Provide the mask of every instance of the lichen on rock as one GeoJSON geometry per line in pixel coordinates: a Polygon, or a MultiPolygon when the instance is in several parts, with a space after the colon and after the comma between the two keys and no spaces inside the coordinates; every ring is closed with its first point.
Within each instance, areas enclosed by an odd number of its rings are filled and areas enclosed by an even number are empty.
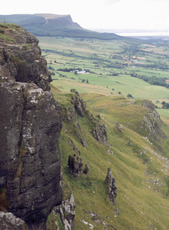
{"type": "Polygon", "coordinates": [[[108,168],[107,173],[105,180],[105,183],[107,188],[107,192],[108,198],[110,201],[111,202],[114,204],[115,204],[115,199],[117,195],[117,188],[116,186],[115,179],[112,175],[112,172],[110,168],[108,168]]]}
{"type": "Polygon", "coordinates": [[[165,139],[166,139],[166,136],[161,127],[162,125],[162,121],[159,114],[157,112],[155,108],[155,106],[151,101],[147,100],[140,100],[140,102],[137,101],[135,102],[140,104],[138,105],[145,107],[147,110],[147,112],[143,118],[143,122],[142,120],[141,125],[145,131],[146,130],[147,130],[148,136],[154,140],[156,141],[160,141],[160,138],[165,139]]]}
{"type": "Polygon", "coordinates": [[[65,230],[74,230],[75,226],[74,220],[75,216],[75,204],[73,192],[70,197],[71,198],[65,199],[67,200],[62,201],[62,204],[54,209],[55,214],[56,213],[59,213],[60,217],[61,220],[65,230]]]}
{"type": "Polygon", "coordinates": [[[22,27],[18,27],[12,26],[16,29],[12,32],[12,30],[6,26],[6,28],[4,31],[4,35],[8,35],[13,40],[9,42],[8,40],[0,39],[0,81],[11,81],[35,83],[36,85],[44,90],[50,90],[51,75],[47,67],[47,63],[45,59],[41,55],[41,50],[38,44],[38,39],[29,33],[25,31],[22,27]]]}
{"type": "Polygon", "coordinates": [[[12,42],[7,40],[0,39],[0,132],[0,189],[5,188],[8,202],[6,209],[17,217],[19,217],[27,223],[30,229],[46,229],[46,220],[53,207],[60,204],[62,200],[61,175],[60,177],[61,168],[59,144],[59,137],[62,125],[61,123],[60,106],[56,103],[50,90],[50,76],[45,59],[41,56],[41,52],[36,38],[28,33],[22,27],[17,27],[16,31],[10,32],[7,27],[4,32],[12,38],[12,42]]]}
{"type": "Polygon", "coordinates": [[[28,230],[28,228],[24,221],[20,219],[15,217],[12,213],[7,213],[0,211],[0,229],[9,230],[28,230]]]}
{"type": "Polygon", "coordinates": [[[86,112],[86,106],[84,102],[81,98],[79,93],[74,89],[71,89],[70,92],[72,93],[71,102],[74,106],[75,110],[77,113],[79,115],[83,117],[86,112]]]}
{"type": "Polygon", "coordinates": [[[99,120],[97,122],[97,119],[94,123],[94,127],[92,129],[92,133],[95,139],[101,144],[108,144],[107,132],[106,129],[105,125],[99,120]]]}

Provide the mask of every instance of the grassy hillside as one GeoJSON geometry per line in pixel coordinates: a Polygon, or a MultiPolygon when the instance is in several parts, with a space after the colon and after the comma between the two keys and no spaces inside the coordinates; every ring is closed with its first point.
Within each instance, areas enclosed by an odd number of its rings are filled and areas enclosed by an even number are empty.
{"type": "MultiPolygon", "coordinates": [[[[63,126],[60,141],[60,147],[62,155],[63,187],[65,200],[73,192],[75,199],[76,207],[75,230],[98,229],[138,230],[149,229],[156,229],[165,230],[169,228],[168,216],[169,210],[168,196],[169,192],[169,154],[168,150],[169,142],[169,115],[168,110],[161,109],[163,101],[168,102],[169,88],[161,83],[151,81],[157,78],[163,81],[169,78],[168,71],[168,43],[160,41],[146,43],[134,40],[123,40],[103,41],[95,39],[60,39],[45,37],[40,39],[40,44],[53,76],[52,88],[55,98],[62,106],[63,126]],[[69,155],[80,153],[84,166],[87,162],[90,166],[89,175],[81,175],[78,180],[70,174],[67,166],[69,155]],[[108,199],[104,182],[108,168],[111,168],[118,190],[115,206],[108,199]],[[70,91],[73,87],[80,92],[81,96],[86,103],[88,112],[82,117],[75,112],[70,91]],[[92,128],[98,121],[102,122],[106,128],[109,144],[101,144],[94,138],[92,128]],[[153,105],[145,99],[150,99],[158,108],[163,124],[159,119],[159,117],[153,109],[153,105]],[[82,140],[86,143],[85,148],[82,144],[82,140]]],[[[54,226],[55,217],[52,213],[48,222],[48,230],[54,226]]]]}
{"type": "MultiPolygon", "coordinates": [[[[165,140],[159,135],[159,140],[158,145],[152,144],[151,139],[148,132],[141,136],[139,131],[145,116],[149,113],[147,108],[143,107],[138,103],[133,104],[132,101],[126,99],[122,96],[116,96],[112,95],[108,96],[97,94],[81,94],[87,105],[87,109],[91,110],[85,116],[81,117],[76,113],[77,118],[75,120],[73,115],[74,108],[72,102],[72,93],[66,93],[59,92],[53,85],[52,88],[55,98],[62,106],[63,126],[60,141],[60,147],[62,155],[63,186],[64,198],[69,197],[72,191],[75,197],[76,208],[75,229],[79,230],[94,229],[118,229],[122,230],[131,229],[156,229],[165,230],[169,228],[168,218],[169,204],[168,200],[169,190],[169,173],[168,175],[169,160],[165,157],[169,157],[168,150],[169,138],[169,126],[165,126],[164,131],[167,136],[165,140]],[[81,175],[78,180],[68,173],[68,156],[77,153],[79,150],[84,164],[88,163],[90,167],[89,175],[81,175]],[[110,146],[100,144],[93,136],[91,131],[93,124],[91,117],[91,111],[97,122],[99,113],[101,117],[101,122],[105,124],[108,136],[110,146]],[[107,172],[107,168],[111,168],[113,175],[116,180],[118,191],[115,206],[110,202],[107,197],[104,181],[107,172]],[[82,146],[77,129],[77,123],[79,123],[83,138],[86,142],[86,147],[82,146]],[[163,147],[163,151],[159,151],[161,144],[163,147]],[[108,152],[109,148],[113,153],[113,155],[108,152]]],[[[50,225],[48,221],[48,229],[51,229],[50,225]]],[[[51,215],[50,222],[54,217],[51,215]]]]}

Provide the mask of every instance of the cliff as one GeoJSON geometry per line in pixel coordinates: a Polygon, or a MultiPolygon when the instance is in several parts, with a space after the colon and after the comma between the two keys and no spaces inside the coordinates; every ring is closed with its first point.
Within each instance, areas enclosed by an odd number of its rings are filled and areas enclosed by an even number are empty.
{"type": "Polygon", "coordinates": [[[141,106],[143,109],[144,110],[142,118],[139,122],[139,129],[136,125],[136,129],[134,129],[142,135],[146,136],[153,142],[157,144],[161,142],[161,140],[165,140],[167,138],[165,134],[162,129],[162,121],[159,114],[158,114],[154,105],[151,101],[147,100],[137,100],[136,99],[135,104],[141,106]]]}
{"type": "Polygon", "coordinates": [[[45,14],[22,14],[4,15],[0,15],[0,22],[14,23],[24,27],[26,30],[37,36],[50,36],[59,37],[57,36],[65,37],[86,38],[93,38],[106,40],[117,39],[123,39],[123,38],[119,36],[112,33],[99,33],[97,32],[84,29],[77,23],[73,21],[70,15],[63,15],[51,14],[47,13],[45,14]]]}
{"type": "Polygon", "coordinates": [[[61,129],[60,109],[58,104],[54,100],[52,93],[50,91],[50,84],[51,78],[50,73],[47,68],[47,64],[45,60],[41,55],[41,51],[38,45],[38,40],[22,28],[11,24],[0,24],[0,141],[0,210],[5,211],[12,212],[15,216],[20,218],[28,224],[29,229],[46,229],[46,220],[53,207],[60,204],[62,200],[62,189],[60,185],[60,164],[59,137],[61,129]]]}

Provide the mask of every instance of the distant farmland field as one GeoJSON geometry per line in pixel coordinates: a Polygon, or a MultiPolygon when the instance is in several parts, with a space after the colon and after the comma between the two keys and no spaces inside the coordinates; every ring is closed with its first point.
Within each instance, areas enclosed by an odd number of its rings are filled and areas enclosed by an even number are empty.
{"type": "Polygon", "coordinates": [[[72,87],[83,93],[99,93],[107,95],[123,94],[126,98],[129,95],[136,99],[151,99],[155,105],[160,108],[162,101],[169,102],[169,83],[165,80],[169,80],[169,42],[165,41],[147,41],[147,42],[135,39],[114,40],[106,41],[91,39],[56,38],[52,37],[40,37],[40,46],[46,59],[47,59],[49,68],[52,73],[53,81],[53,85],[64,92],[69,92],[72,87]],[[82,70],[84,74],[78,73],[78,69],[82,70]]]}

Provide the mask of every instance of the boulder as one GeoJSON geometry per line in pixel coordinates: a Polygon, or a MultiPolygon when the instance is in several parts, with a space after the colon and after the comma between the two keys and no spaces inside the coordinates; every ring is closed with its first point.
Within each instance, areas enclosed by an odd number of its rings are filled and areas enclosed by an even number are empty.
{"type": "Polygon", "coordinates": [[[54,209],[55,213],[59,213],[60,214],[60,218],[64,227],[65,230],[74,230],[75,224],[74,225],[75,211],[75,204],[73,192],[70,197],[70,199],[66,199],[65,201],[62,201],[62,204],[56,208],[54,209]]]}

